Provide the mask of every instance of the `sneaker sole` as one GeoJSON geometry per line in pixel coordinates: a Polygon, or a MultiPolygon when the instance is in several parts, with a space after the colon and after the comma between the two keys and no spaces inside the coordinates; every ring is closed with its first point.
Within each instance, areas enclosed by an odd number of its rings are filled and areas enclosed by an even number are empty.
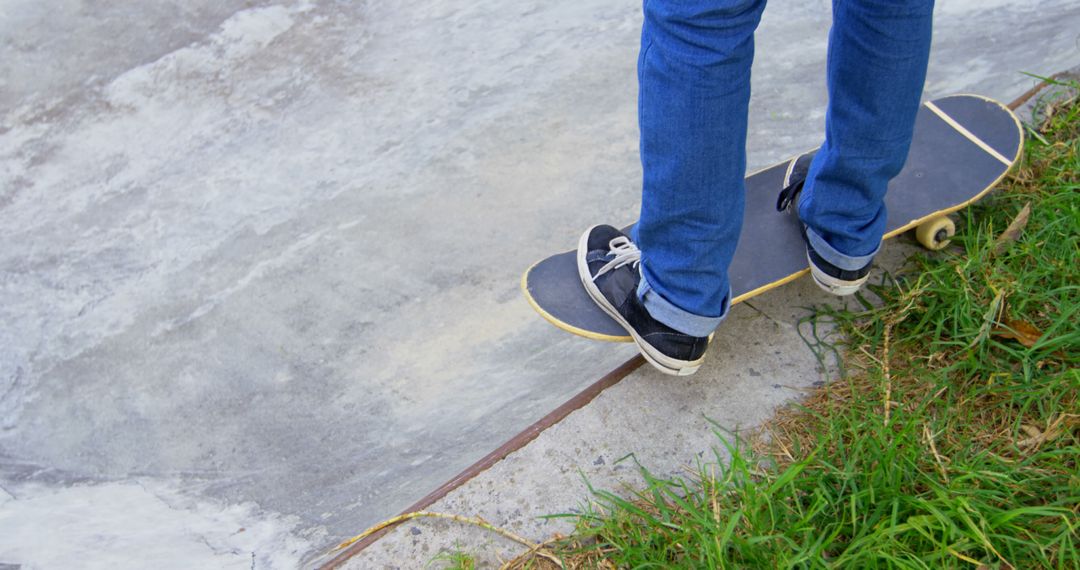
{"type": "Polygon", "coordinates": [[[654,348],[641,338],[633,328],[607,300],[588,276],[589,272],[583,251],[586,251],[588,237],[596,226],[592,226],[585,231],[579,241],[577,252],[577,262],[579,274],[582,284],[594,302],[630,334],[643,357],[652,365],[662,373],[675,376],[687,376],[695,373],[700,367],[704,361],[704,357],[694,361],[685,361],[672,358],[665,355],[654,348]]]}
{"type": "Polygon", "coordinates": [[[823,290],[836,296],[848,296],[857,292],[867,280],[869,275],[863,277],[855,281],[841,280],[826,274],[818,269],[810,259],[809,254],[807,254],[807,260],[810,265],[811,275],[815,283],[823,290]]]}

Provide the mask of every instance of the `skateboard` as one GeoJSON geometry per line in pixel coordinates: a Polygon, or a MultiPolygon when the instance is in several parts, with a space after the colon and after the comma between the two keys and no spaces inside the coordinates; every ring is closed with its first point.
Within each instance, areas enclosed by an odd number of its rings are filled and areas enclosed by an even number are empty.
{"type": "MultiPolygon", "coordinates": [[[[923,103],[917,116],[912,143],[904,169],[890,182],[885,201],[888,215],[885,240],[914,228],[917,241],[930,250],[945,248],[956,229],[948,215],[973,203],[994,188],[1017,160],[1024,140],[1020,121],[1005,105],[984,97],[966,94],[949,96],[923,103]]],[[[729,270],[733,305],[745,301],[810,272],[797,216],[789,212],[779,212],[776,207],[790,159],[750,174],[746,179],[746,208],[739,243],[729,270]]],[[[573,334],[601,341],[629,342],[633,339],[590,298],[581,283],[576,262],[576,251],[571,250],[545,258],[528,268],[521,278],[521,288],[529,304],[550,323],[573,334]]]]}

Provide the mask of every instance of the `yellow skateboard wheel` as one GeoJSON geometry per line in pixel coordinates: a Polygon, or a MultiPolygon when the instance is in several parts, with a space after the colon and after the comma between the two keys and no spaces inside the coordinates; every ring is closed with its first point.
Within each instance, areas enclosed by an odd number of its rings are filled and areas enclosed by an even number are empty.
{"type": "Polygon", "coordinates": [[[922,223],[916,229],[916,239],[922,246],[930,250],[940,250],[946,247],[950,242],[950,238],[955,235],[955,224],[948,216],[941,216],[922,223]]]}

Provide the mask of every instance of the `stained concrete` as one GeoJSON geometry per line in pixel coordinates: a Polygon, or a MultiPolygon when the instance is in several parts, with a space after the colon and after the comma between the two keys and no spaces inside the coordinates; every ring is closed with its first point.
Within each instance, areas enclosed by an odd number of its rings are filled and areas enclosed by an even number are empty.
{"type": "MultiPolygon", "coordinates": [[[[145,565],[150,554],[121,540],[131,532],[111,522],[118,512],[159,529],[159,540],[191,545],[170,559],[213,560],[208,566],[288,567],[318,556],[328,545],[406,506],[628,357],[631,349],[572,338],[536,318],[517,293],[517,277],[534,259],[572,244],[580,229],[598,220],[629,221],[638,209],[634,74],[640,6],[606,0],[567,3],[429,0],[409,3],[156,1],[125,4],[7,0],[0,8],[0,390],[0,563],[52,568],[64,559],[117,567],[145,565]],[[95,516],[67,530],[87,540],[54,540],[50,526],[69,505],[89,504],[95,516]],[[162,506],[201,523],[167,525],[162,506]],[[250,540],[236,527],[265,529],[250,540]]],[[[1049,73],[1076,62],[1080,9],[1063,0],[1026,3],[940,1],[927,97],[968,90],[1007,100],[1033,83],[1020,72],[1049,73]]],[[[761,166],[817,143],[826,98],[821,78],[828,13],[824,2],[777,0],[770,5],[758,37],[749,147],[751,166],[761,166]]],[[[733,344],[715,359],[775,373],[783,386],[805,380],[805,367],[733,344]]],[[[739,405],[760,415],[776,404],[769,384],[739,405]]],[[[731,322],[731,339],[759,333],[731,322]]],[[[789,341],[781,356],[805,349],[789,341]]]]}

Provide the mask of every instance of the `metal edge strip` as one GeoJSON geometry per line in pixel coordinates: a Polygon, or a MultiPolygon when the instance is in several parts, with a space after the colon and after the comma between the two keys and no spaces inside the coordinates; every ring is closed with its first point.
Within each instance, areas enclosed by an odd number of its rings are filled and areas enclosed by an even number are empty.
{"type": "MultiPolygon", "coordinates": [[[[639,353],[604,376],[599,380],[527,428],[404,511],[402,514],[423,510],[510,454],[522,448],[540,435],[543,431],[564,419],[572,412],[585,406],[606,389],[616,384],[645,363],[644,359],[639,353]]],[[[389,527],[353,544],[340,552],[332,551],[326,554],[330,559],[315,566],[321,570],[331,570],[341,567],[345,562],[390,531],[389,527]]],[[[1023,147],[1024,139],[1022,126],[1012,110],[1016,109],[1035,93],[1026,93],[1007,106],[989,99],[1010,111],[1021,135],[1017,156],[1023,147]]],[[[893,237],[929,219],[949,212],[941,211],[932,216],[913,221],[886,234],[885,238],[893,237]]],[[[525,285],[528,269],[522,276],[521,287],[531,305],[546,319],[558,326],[557,322],[550,320],[532,300],[525,285]]],[[[1007,171],[977,197],[949,211],[959,210],[976,201],[998,184],[1007,175],[1007,171]]],[[[789,282],[807,273],[808,269],[788,276],[775,284],[772,288],[789,282]]],[[[759,288],[732,299],[735,304],[763,291],[759,288]]],[[[775,164],[755,172],[763,171],[775,166],[775,164]]],[[[1046,85],[1042,85],[1032,91],[1036,92],[1046,85]]],[[[1004,161],[1011,166],[1015,161],[1004,161]]],[[[569,332],[574,331],[560,326],[569,332]]]]}
{"type": "MultiPolygon", "coordinates": [[[[544,431],[560,422],[573,412],[587,405],[605,390],[618,383],[646,361],[640,354],[634,356],[570,399],[551,412],[522,431],[442,485],[403,511],[401,515],[424,510],[477,475],[485,471],[512,453],[519,450],[535,439],[544,431]]],[[[324,555],[332,558],[314,566],[322,570],[332,570],[340,567],[348,560],[369,546],[395,527],[388,527],[352,544],[341,551],[333,550],[324,555]]]]}

